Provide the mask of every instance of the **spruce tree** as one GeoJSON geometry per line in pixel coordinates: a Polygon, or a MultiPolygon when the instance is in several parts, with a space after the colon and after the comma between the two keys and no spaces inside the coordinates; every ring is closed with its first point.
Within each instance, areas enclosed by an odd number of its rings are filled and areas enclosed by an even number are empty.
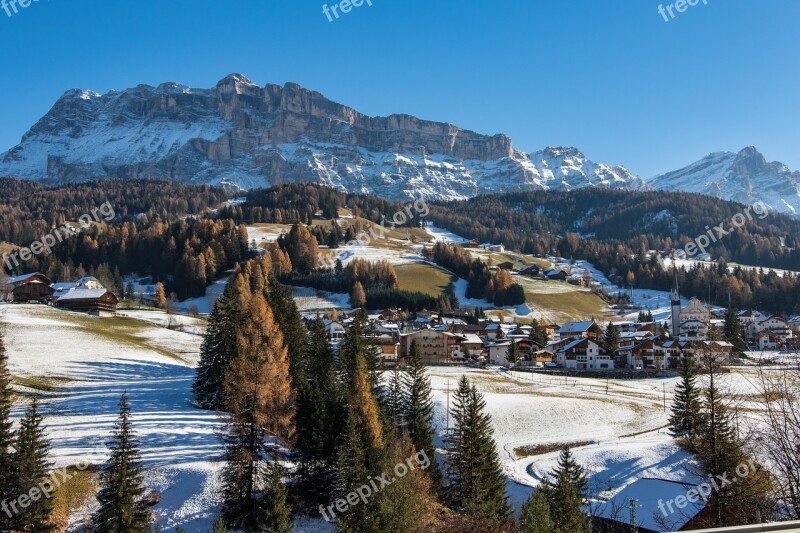
{"type": "Polygon", "coordinates": [[[290,372],[293,383],[298,384],[305,381],[307,364],[305,360],[308,340],[308,333],[303,323],[296,303],[292,295],[291,290],[277,282],[270,283],[267,300],[283,336],[284,342],[287,348],[290,365],[290,372]]]}
{"type": "Polygon", "coordinates": [[[528,500],[523,504],[520,517],[519,530],[520,533],[553,533],[555,530],[555,526],[551,518],[550,497],[547,490],[536,489],[528,500]]]}
{"type": "Polygon", "coordinates": [[[227,528],[224,521],[222,517],[218,517],[213,524],[211,533],[227,533],[227,528]]]}
{"type": "Polygon", "coordinates": [[[245,304],[249,296],[249,290],[242,275],[238,273],[226,287],[222,295],[214,305],[208,324],[201,348],[200,360],[193,386],[196,401],[200,407],[205,409],[222,410],[224,405],[224,384],[225,374],[230,364],[238,355],[238,333],[245,304]]]}
{"type": "Polygon", "coordinates": [[[475,386],[471,386],[466,376],[462,376],[455,394],[452,415],[455,425],[448,456],[450,468],[450,498],[456,508],[463,511],[467,516],[499,524],[506,521],[510,512],[505,493],[506,483],[497,454],[495,443],[492,436],[491,419],[485,412],[485,402],[475,386]]]}
{"type": "Polygon", "coordinates": [[[515,368],[521,357],[519,347],[517,343],[512,340],[507,350],[507,354],[506,358],[509,364],[510,368],[515,368]]]}
{"type": "Polygon", "coordinates": [[[572,454],[569,447],[564,447],[560,453],[556,468],[551,475],[554,479],[559,479],[563,472],[566,477],[574,486],[578,497],[582,500],[586,500],[589,495],[588,481],[584,469],[576,460],[572,454]]]}
{"type": "Polygon", "coordinates": [[[96,497],[100,506],[94,517],[95,530],[102,533],[129,533],[149,527],[149,515],[148,506],[144,500],[145,488],[142,477],[142,465],[140,456],[138,439],[132,428],[131,411],[127,394],[123,394],[120,400],[120,412],[109,443],[110,457],[103,466],[100,475],[100,489],[96,497]]]}
{"type": "Polygon", "coordinates": [[[322,319],[318,318],[311,322],[307,354],[306,381],[297,385],[298,401],[296,417],[297,433],[296,448],[300,458],[300,470],[307,492],[313,492],[315,497],[321,497],[329,493],[333,485],[333,473],[337,455],[337,440],[343,429],[345,404],[335,365],[335,356],[327,338],[327,334],[322,319]]]}
{"type": "Polygon", "coordinates": [[[744,340],[743,329],[737,310],[734,306],[730,306],[726,312],[723,332],[725,339],[729,342],[734,345],[734,352],[740,355],[745,353],[747,349],[747,345],[744,340]]]}
{"type": "MultiPolygon", "coordinates": [[[[15,444],[16,449],[13,458],[15,476],[12,493],[18,496],[27,494],[47,479],[52,463],[48,460],[50,445],[45,434],[45,428],[42,423],[44,419],[39,412],[39,404],[38,399],[34,398],[21,421],[15,444]]],[[[52,499],[44,497],[31,501],[27,507],[19,507],[19,511],[12,519],[14,529],[28,531],[50,531],[54,528],[50,520],[50,515],[52,508],[52,499]]]]}
{"type": "Polygon", "coordinates": [[[621,335],[618,327],[614,323],[609,322],[605,331],[604,338],[604,343],[608,349],[612,350],[616,350],[619,346],[621,335]]]}
{"type": "Polygon", "coordinates": [[[258,521],[259,531],[274,533],[288,533],[293,531],[291,516],[291,507],[288,501],[288,495],[282,480],[281,468],[276,462],[272,462],[267,469],[265,488],[260,504],[258,521]]]}
{"type": "MultiPolygon", "coordinates": [[[[11,377],[8,368],[8,359],[5,349],[1,331],[0,333],[0,501],[5,501],[17,496],[13,493],[15,481],[14,476],[15,469],[12,448],[15,437],[11,416],[11,409],[13,401],[13,392],[11,386],[11,377]]],[[[0,531],[10,529],[11,525],[9,517],[4,513],[0,512],[0,531]]]]}
{"type": "Polygon", "coordinates": [[[553,531],[557,533],[589,533],[589,517],[583,513],[582,508],[583,503],[572,477],[567,470],[557,470],[557,476],[552,484],[548,482],[546,491],[550,494],[551,519],[554,525],[553,531]]]}
{"type": "Polygon", "coordinates": [[[387,428],[392,434],[397,435],[401,434],[405,430],[404,409],[404,399],[403,382],[399,368],[395,366],[389,375],[388,391],[383,405],[385,413],[387,428]]]}
{"type": "Polygon", "coordinates": [[[681,441],[681,444],[690,450],[694,450],[697,443],[698,435],[702,425],[702,412],[701,392],[697,386],[695,374],[695,360],[689,356],[683,356],[681,368],[681,381],[676,385],[670,419],[670,434],[681,441]]]}
{"type": "Polygon", "coordinates": [[[404,425],[414,447],[417,451],[423,451],[432,462],[427,471],[436,488],[441,482],[441,474],[436,463],[434,440],[432,389],[430,379],[427,375],[421,352],[416,342],[412,342],[410,350],[408,364],[404,386],[404,425]]]}

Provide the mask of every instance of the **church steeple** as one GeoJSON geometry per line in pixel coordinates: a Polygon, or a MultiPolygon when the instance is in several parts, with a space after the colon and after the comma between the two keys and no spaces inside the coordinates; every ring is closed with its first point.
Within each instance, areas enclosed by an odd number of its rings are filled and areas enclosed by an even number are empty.
{"type": "Polygon", "coordinates": [[[672,328],[671,334],[673,339],[677,340],[680,336],[681,310],[681,301],[679,291],[677,272],[677,268],[673,262],[674,280],[674,284],[671,292],[672,328]]]}

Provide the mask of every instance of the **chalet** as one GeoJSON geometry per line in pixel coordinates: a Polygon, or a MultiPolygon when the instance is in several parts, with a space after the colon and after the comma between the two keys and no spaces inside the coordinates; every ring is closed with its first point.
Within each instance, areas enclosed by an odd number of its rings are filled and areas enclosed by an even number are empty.
{"type": "Polygon", "coordinates": [[[604,333],[601,327],[596,322],[592,321],[574,322],[569,322],[564,324],[554,335],[559,339],[583,337],[594,339],[600,338],[604,333]]]}
{"type": "Polygon", "coordinates": [[[476,334],[467,334],[461,335],[462,339],[460,346],[460,351],[464,359],[474,359],[481,355],[484,344],[483,340],[476,334]]]}
{"type": "Polygon", "coordinates": [[[614,362],[611,355],[601,346],[589,338],[580,338],[573,341],[557,351],[554,355],[557,363],[560,367],[573,370],[589,370],[614,369],[614,362]]]}
{"type": "Polygon", "coordinates": [[[706,340],[709,329],[708,322],[696,319],[689,319],[687,320],[682,320],[680,325],[679,340],[684,341],[691,341],[706,340]]]}
{"type": "Polygon", "coordinates": [[[88,289],[80,288],[71,290],[59,297],[56,303],[57,306],[66,309],[93,314],[99,316],[110,316],[115,314],[119,301],[115,295],[104,288],[100,289],[88,289]]]}
{"type": "Polygon", "coordinates": [[[573,275],[568,278],[567,282],[572,285],[580,287],[585,287],[586,285],[586,281],[584,277],[576,275],[573,275]]]}
{"type": "Polygon", "coordinates": [[[54,292],[51,286],[53,282],[42,274],[37,272],[12,278],[5,283],[5,290],[10,296],[12,301],[16,303],[28,303],[32,302],[45,303],[50,301],[54,292]]]}
{"type": "Polygon", "coordinates": [[[544,272],[544,276],[549,280],[565,281],[569,276],[569,275],[565,270],[561,269],[551,269],[544,272]]]}
{"type": "Polygon", "coordinates": [[[488,251],[498,253],[504,253],[505,249],[504,245],[500,244],[498,245],[486,244],[482,246],[484,247],[483,248],[488,251]]]}
{"type": "Polygon", "coordinates": [[[433,329],[424,329],[414,332],[400,335],[400,343],[398,355],[401,358],[407,358],[410,352],[412,342],[416,342],[419,349],[426,364],[438,364],[449,363],[462,352],[458,345],[463,337],[450,333],[433,329]]]}
{"type": "Polygon", "coordinates": [[[514,267],[514,266],[513,262],[507,261],[497,265],[497,268],[502,270],[513,271],[514,267]]]}
{"type": "Polygon", "coordinates": [[[101,289],[106,288],[94,277],[90,276],[86,276],[75,282],[67,282],[55,283],[50,286],[54,289],[53,300],[56,301],[62,296],[71,290],[80,288],[87,289],[101,289]]]}
{"type": "Polygon", "coordinates": [[[528,277],[540,277],[542,270],[541,266],[535,263],[534,264],[528,265],[522,268],[519,272],[519,274],[528,277]]]}

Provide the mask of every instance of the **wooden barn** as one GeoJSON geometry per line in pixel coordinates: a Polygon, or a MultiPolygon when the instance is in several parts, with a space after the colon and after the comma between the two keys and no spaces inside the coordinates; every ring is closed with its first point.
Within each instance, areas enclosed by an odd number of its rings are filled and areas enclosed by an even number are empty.
{"type": "Polygon", "coordinates": [[[10,295],[12,301],[16,303],[28,303],[32,302],[47,303],[51,300],[54,291],[51,287],[52,283],[47,277],[40,273],[32,273],[12,278],[5,283],[5,292],[10,295]]]}
{"type": "Polygon", "coordinates": [[[92,314],[99,316],[111,316],[115,314],[119,301],[117,297],[106,289],[83,289],[79,288],[70,290],[58,298],[56,305],[62,308],[92,314]]]}

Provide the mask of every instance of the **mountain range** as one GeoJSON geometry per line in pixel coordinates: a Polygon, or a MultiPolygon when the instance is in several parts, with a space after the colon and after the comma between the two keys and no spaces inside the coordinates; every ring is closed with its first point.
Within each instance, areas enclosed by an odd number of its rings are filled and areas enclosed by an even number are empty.
{"type": "Polygon", "coordinates": [[[238,73],[220,80],[214,88],[200,89],[168,82],[155,87],[147,85],[102,94],[80,89],[68,90],[24,136],[19,144],[0,156],[0,175],[57,184],[105,178],[156,178],[248,188],[270,186],[290,182],[318,182],[347,192],[370,193],[397,201],[422,196],[439,200],[467,198],[486,193],[532,190],[569,190],[586,187],[634,190],[653,188],[704,193],[745,203],[761,199],[780,211],[796,213],[800,210],[800,174],[779,163],[768,163],[752,146],[736,154],[728,152],[715,153],[683,169],[645,181],[624,167],[593,162],[575,147],[550,147],[531,153],[516,149],[507,135],[484,135],[447,123],[428,121],[404,114],[371,117],[293,83],[260,86],[238,73]]]}

